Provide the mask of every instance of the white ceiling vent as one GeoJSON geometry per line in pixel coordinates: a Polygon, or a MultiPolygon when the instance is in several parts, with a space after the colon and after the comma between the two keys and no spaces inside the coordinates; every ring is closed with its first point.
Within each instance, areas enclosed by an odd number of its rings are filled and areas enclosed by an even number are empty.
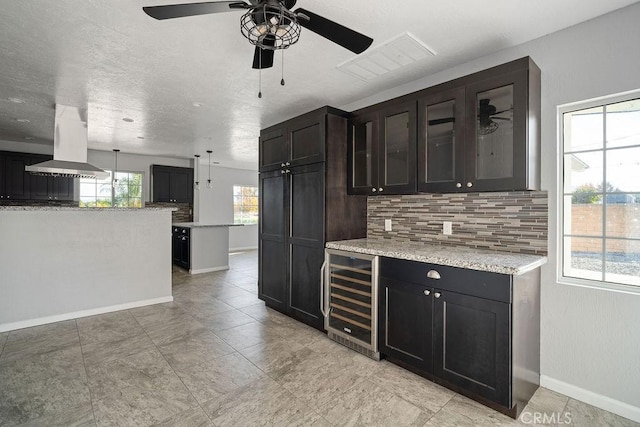
{"type": "Polygon", "coordinates": [[[407,32],[377,46],[369,49],[363,53],[338,65],[337,68],[346,73],[364,81],[369,81],[383,75],[415,63],[429,57],[435,56],[437,54],[411,34],[407,32]]]}

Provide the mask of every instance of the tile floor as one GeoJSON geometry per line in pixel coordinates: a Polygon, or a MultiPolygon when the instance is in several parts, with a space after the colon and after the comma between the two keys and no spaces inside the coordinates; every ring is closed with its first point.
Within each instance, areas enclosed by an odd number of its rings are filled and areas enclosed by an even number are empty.
{"type": "Polygon", "coordinates": [[[74,320],[0,334],[0,426],[148,426],[245,426],[262,425],[285,426],[377,425],[382,426],[505,426],[534,424],[534,414],[547,414],[547,425],[567,424],[568,419],[575,426],[630,426],[639,424],[541,388],[525,410],[526,417],[516,421],[386,362],[375,362],[328,340],[324,335],[265,307],[256,295],[257,267],[256,251],[231,255],[231,271],[192,276],[177,268],[173,273],[175,302],[74,320]]]}

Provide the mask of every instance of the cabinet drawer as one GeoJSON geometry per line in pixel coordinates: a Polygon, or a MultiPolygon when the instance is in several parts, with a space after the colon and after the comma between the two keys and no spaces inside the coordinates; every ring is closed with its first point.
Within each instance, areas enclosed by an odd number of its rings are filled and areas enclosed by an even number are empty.
{"type": "Polygon", "coordinates": [[[389,277],[406,282],[460,293],[487,299],[509,303],[511,302],[511,292],[512,276],[495,273],[453,267],[392,258],[380,257],[380,276],[389,277]]]}

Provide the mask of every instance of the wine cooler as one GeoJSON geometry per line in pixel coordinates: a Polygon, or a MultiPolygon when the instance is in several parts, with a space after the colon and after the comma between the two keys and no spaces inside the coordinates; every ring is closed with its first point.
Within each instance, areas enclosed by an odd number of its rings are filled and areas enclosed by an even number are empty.
{"type": "Polygon", "coordinates": [[[321,309],[325,319],[324,325],[329,337],[337,342],[376,360],[380,358],[377,343],[378,303],[378,292],[377,288],[378,276],[378,257],[330,249],[326,249],[325,254],[325,261],[322,268],[322,288],[321,309]]]}

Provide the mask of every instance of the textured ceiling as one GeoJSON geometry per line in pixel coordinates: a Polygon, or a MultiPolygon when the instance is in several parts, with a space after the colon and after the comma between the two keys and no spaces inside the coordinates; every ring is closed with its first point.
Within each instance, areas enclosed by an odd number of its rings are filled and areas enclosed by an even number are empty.
{"type": "Polygon", "coordinates": [[[285,87],[281,87],[281,53],[277,53],[274,68],[262,72],[262,99],[258,99],[258,71],[251,69],[253,47],[239,33],[240,12],[157,21],[143,13],[141,7],[174,3],[170,0],[0,0],[0,139],[52,145],[55,103],[88,109],[89,149],[104,150],[119,148],[123,152],[188,158],[212,148],[214,158],[226,167],[257,168],[257,137],[261,128],[325,105],[340,106],[441,70],[538,37],[584,21],[635,2],[631,0],[540,0],[533,2],[510,0],[460,0],[452,2],[425,0],[358,0],[340,1],[298,0],[298,5],[373,37],[375,46],[408,31],[431,48],[437,55],[368,82],[337,71],[337,65],[353,57],[352,53],[304,29],[299,42],[285,52],[285,87]]]}

